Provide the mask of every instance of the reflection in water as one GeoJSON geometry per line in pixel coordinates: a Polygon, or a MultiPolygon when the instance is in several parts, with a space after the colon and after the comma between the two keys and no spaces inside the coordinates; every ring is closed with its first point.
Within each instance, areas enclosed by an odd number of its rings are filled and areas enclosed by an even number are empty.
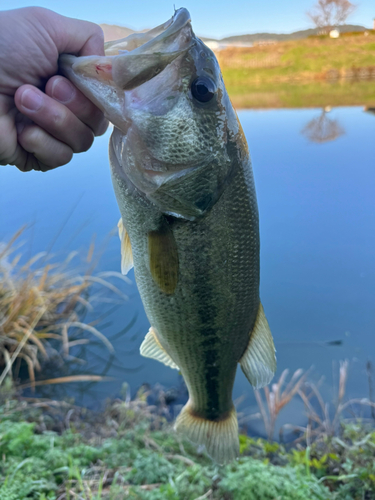
{"type": "Polygon", "coordinates": [[[331,119],[327,115],[330,111],[330,107],[322,108],[322,111],[319,117],[315,118],[308,122],[301,132],[307,139],[313,142],[318,143],[323,143],[333,141],[344,134],[345,130],[341,127],[337,120],[331,119]]]}
{"type": "Polygon", "coordinates": [[[369,106],[365,107],[365,111],[369,113],[371,113],[375,115],[375,107],[367,107],[369,106]]]}

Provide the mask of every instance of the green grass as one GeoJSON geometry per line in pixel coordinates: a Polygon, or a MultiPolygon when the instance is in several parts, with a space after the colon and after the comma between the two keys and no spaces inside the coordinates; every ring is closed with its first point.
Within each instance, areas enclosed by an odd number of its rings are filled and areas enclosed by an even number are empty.
{"type": "Polygon", "coordinates": [[[218,58],[229,95],[236,107],[252,107],[257,108],[356,105],[375,106],[375,31],[370,31],[369,35],[345,36],[337,40],[324,37],[317,37],[249,48],[231,48],[218,52],[218,58]]]}
{"type": "Polygon", "coordinates": [[[0,494],[2,500],[22,500],[26,498],[38,498],[42,495],[51,500],[65,493],[65,497],[102,498],[121,499],[126,492],[132,498],[155,500],[195,499],[216,488],[215,499],[225,498],[236,500],[271,500],[277,497],[302,500],[307,495],[310,500],[329,500],[328,490],[313,475],[307,476],[303,467],[287,465],[280,467],[247,456],[225,468],[213,465],[204,457],[200,457],[193,453],[186,453],[184,457],[191,461],[187,464],[180,457],[179,445],[176,439],[167,431],[151,432],[139,427],[118,438],[104,440],[100,446],[92,446],[79,434],[69,431],[60,436],[50,431],[38,436],[33,423],[4,421],[0,425],[1,444],[0,449],[3,459],[0,468],[2,479],[0,494]],[[147,446],[147,442],[152,442],[154,446],[147,446]],[[117,483],[113,484],[116,473],[117,483]]]}
{"type": "Polygon", "coordinates": [[[2,500],[46,499],[117,500],[127,498],[143,500],[259,500],[359,500],[375,498],[375,467],[373,458],[375,447],[375,430],[360,424],[343,425],[337,437],[326,437],[305,448],[301,446],[288,450],[282,445],[240,435],[241,458],[226,466],[218,466],[193,446],[179,438],[161,416],[157,418],[148,407],[142,395],[132,402],[118,401],[109,404],[104,412],[95,414],[86,411],[78,414],[78,408],[61,406],[61,414],[53,415],[46,401],[43,413],[31,403],[19,402],[13,399],[5,400],[0,410],[0,496],[2,500]],[[68,429],[58,433],[51,430],[59,423],[66,422],[69,418],[68,429]]]}

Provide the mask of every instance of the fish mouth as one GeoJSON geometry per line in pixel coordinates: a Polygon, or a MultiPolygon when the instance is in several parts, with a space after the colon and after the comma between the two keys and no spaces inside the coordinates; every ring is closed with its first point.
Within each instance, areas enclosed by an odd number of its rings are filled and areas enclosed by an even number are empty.
{"type": "Polygon", "coordinates": [[[133,89],[150,80],[157,75],[179,56],[187,52],[195,44],[190,15],[187,9],[181,8],[176,11],[170,20],[155,28],[144,33],[136,33],[122,39],[105,43],[105,56],[91,56],[77,57],[67,54],[60,55],[59,64],[61,72],[75,83],[78,88],[97,104],[97,96],[93,96],[92,87],[89,82],[95,81],[114,86],[125,91],[133,89]]]}
{"type": "MultiPolygon", "coordinates": [[[[117,55],[122,53],[132,51],[134,55],[138,49],[138,53],[154,53],[158,51],[165,52],[167,44],[173,43],[173,38],[192,21],[188,10],[180,7],[168,21],[144,33],[134,33],[122,39],[106,42],[104,46],[106,56],[117,55]]],[[[181,46],[175,46],[172,50],[182,50],[181,46]]],[[[168,51],[171,51],[169,47],[168,51]]]]}

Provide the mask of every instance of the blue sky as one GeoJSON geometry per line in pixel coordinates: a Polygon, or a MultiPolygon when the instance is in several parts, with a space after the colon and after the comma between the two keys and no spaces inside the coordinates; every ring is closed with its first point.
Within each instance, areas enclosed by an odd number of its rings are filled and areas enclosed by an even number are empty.
{"type": "MultiPolygon", "coordinates": [[[[275,0],[185,0],[180,4],[175,0],[133,0],[127,2],[123,0],[36,0],[35,3],[29,0],[0,0],[0,10],[9,9],[33,5],[37,5],[52,9],[64,15],[88,20],[98,23],[118,24],[136,29],[150,28],[167,20],[172,15],[174,2],[177,8],[181,6],[188,8],[192,16],[193,28],[198,35],[218,38],[231,35],[260,32],[275,32],[284,33],[312,27],[305,13],[314,5],[315,0],[289,0],[285,1],[275,0]]],[[[375,16],[375,4],[374,0],[353,1],[359,6],[355,13],[350,17],[348,22],[371,27],[375,16]]]]}

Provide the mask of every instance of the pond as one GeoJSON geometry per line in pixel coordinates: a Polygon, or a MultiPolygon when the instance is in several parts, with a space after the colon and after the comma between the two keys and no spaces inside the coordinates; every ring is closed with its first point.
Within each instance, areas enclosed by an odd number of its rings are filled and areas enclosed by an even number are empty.
{"type": "MultiPolygon", "coordinates": [[[[261,240],[261,298],[274,336],[278,360],[277,378],[283,370],[314,367],[310,378],[317,380],[324,375],[322,390],[330,401],[337,392],[338,362],[346,358],[350,361],[347,394],[352,397],[368,397],[366,361],[375,362],[375,115],[358,106],[328,109],[241,110],[239,114],[251,151],[259,205],[261,240]]],[[[119,212],[112,189],[107,156],[109,131],[87,153],[76,156],[68,166],[44,174],[39,172],[22,173],[9,166],[0,168],[0,241],[8,240],[23,224],[30,226],[21,237],[30,256],[47,249],[63,259],[72,249],[88,249],[94,233],[102,254],[98,270],[120,271],[120,243],[117,235],[108,238],[118,222],[119,212]]],[[[88,385],[70,384],[68,391],[81,404],[94,405],[106,398],[119,395],[123,382],[128,383],[133,392],[143,383],[159,383],[168,388],[182,385],[178,373],[157,362],[140,356],[139,347],[149,327],[135,284],[133,270],[129,276],[133,284],[115,283],[130,297],[102,321],[101,331],[111,339],[116,354],[112,359],[101,344],[90,347],[82,373],[105,373],[115,379],[111,381],[88,385]]],[[[257,411],[253,391],[239,369],[233,397],[247,396],[238,408],[246,413],[257,411]]],[[[101,315],[99,308],[89,315],[91,320],[101,315]]]]}

